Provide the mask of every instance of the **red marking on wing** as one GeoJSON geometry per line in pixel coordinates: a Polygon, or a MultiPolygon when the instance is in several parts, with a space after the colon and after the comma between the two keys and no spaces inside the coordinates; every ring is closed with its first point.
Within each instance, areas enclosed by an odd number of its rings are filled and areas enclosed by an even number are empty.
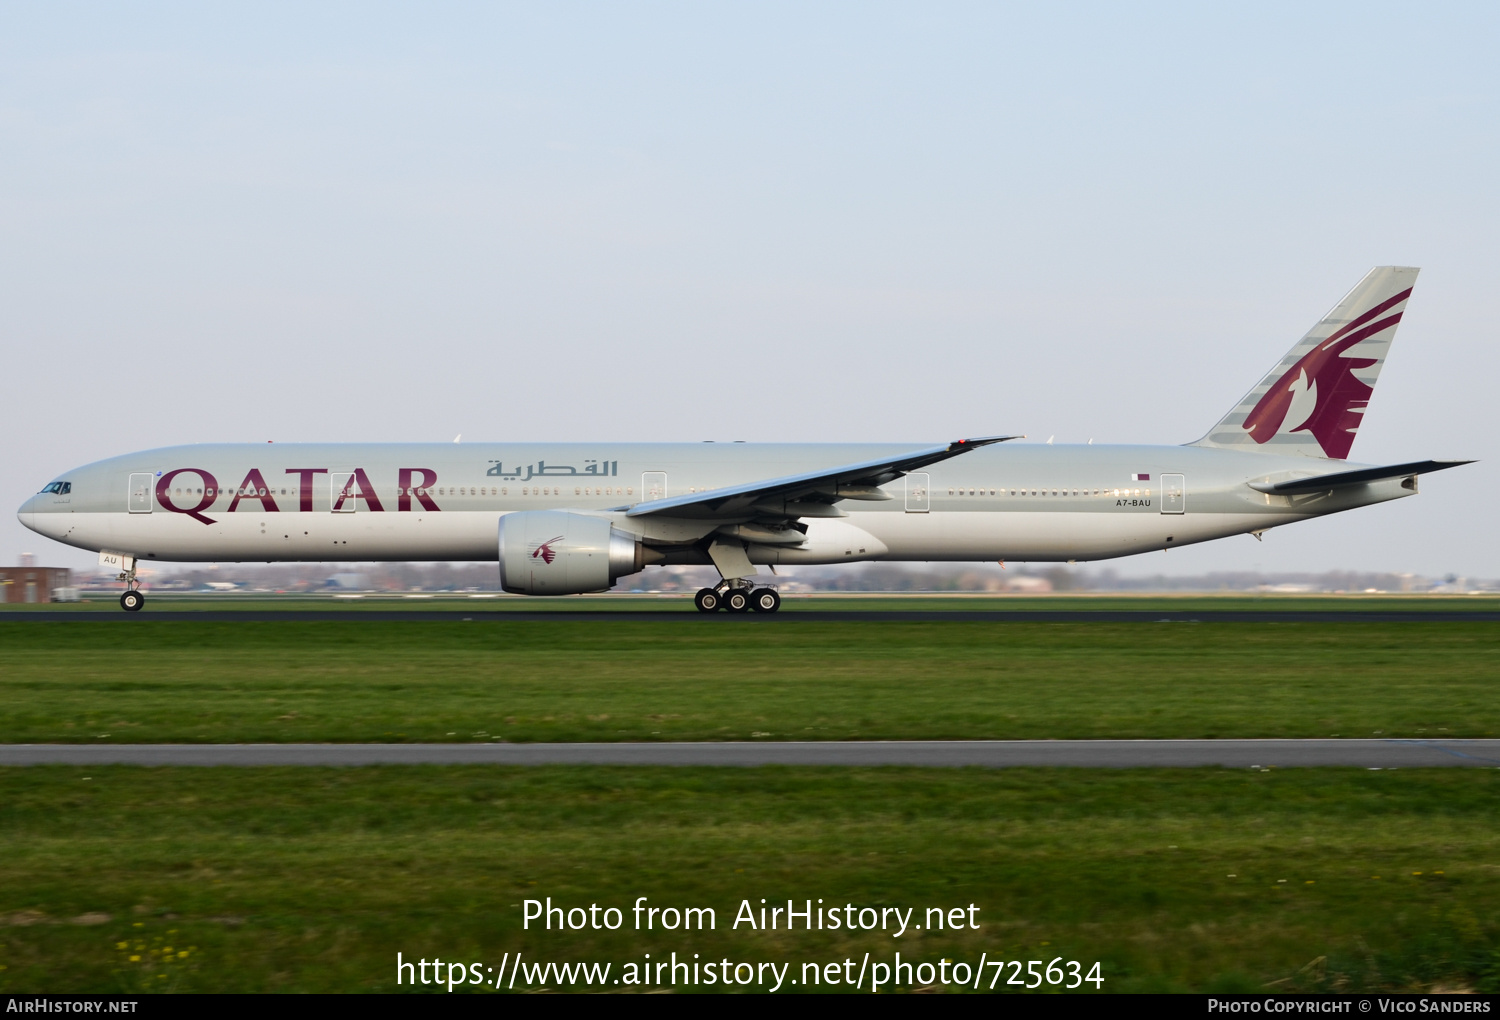
{"type": "Polygon", "coordinates": [[[1373,389],[1354,376],[1354,371],[1376,364],[1373,358],[1343,357],[1343,353],[1362,341],[1398,324],[1402,317],[1401,311],[1372,323],[1372,319],[1407,299],[1412,291],[1408,288],[1345,325],[1301,358],[1275,382],[1248,415],[1243,426],[1257,443],[1266,443],[1280,431],[1293,400],[1296,385],[1305,375],[1308,387],[1316,389],[1316,405],[1310,417],[1292,431],[1310,431],[1328,456],[1337,460],[1346,458],[1373,389]]]}

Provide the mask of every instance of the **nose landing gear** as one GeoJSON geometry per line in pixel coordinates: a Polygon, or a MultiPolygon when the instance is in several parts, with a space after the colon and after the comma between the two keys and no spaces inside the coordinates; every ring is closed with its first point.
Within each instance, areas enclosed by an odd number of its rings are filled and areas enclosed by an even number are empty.
{"type": "Polygon", "coordinates": [[[695,595],[695,606],[700,612],[711,613],[721,609],[733,613],[743,613],[751,611],[762,613],[773,613],[779,610],[781,602],[779,595],[775,589],[767,587],[753,589],[742,581],[738,583],[726,580],[715,586],[701,589],[695,595]]]}
{"type": "Polygon", "coordinates": [[[135,561],[132,557],[125,560],[129,565],[118,575],[117,579],[125,582],[127,587],[125,592],[121,595],[119,601],[122,609],[128,612],[137,612],[144,606],[145,600],[144,596],[137,586],[135,561]]]}

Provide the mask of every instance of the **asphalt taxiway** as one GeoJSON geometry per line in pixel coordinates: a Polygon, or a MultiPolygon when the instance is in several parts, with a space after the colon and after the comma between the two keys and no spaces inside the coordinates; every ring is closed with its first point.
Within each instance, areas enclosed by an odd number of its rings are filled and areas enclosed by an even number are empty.
{"type": "Polygon", "coordinates": [[[922,741],[542,743],[323,744],[0,744],[0,766],[65,765],[208,766],[537,765],[574,764],[599,765],[752,767],[776,765],[819,766],[1020,767],[1024,766],[1106,768],[1177,767],[1280,768],[1345,766],[1378,769],[1425,767],[1500,767],[1500,740],[1340,739],[1061,740],[1007,741],[922,741]]]}

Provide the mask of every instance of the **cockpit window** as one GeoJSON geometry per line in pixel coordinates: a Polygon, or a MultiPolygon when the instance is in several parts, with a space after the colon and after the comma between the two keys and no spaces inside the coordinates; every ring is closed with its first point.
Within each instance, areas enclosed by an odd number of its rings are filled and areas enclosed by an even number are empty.
{"type": "Polygon", "coordinates": [[[69,494],[71,491],[71,483],[66,481],[55,481],[45,486],[41,491],[42,494],[69,494]]]}

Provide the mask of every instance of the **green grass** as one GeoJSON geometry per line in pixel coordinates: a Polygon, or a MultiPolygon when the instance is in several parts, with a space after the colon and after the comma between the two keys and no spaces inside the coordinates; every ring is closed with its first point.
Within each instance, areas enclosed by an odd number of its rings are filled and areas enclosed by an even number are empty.
{"type": "Polygon", "coordinates": [[[0,742],[620,740],[1387,736],[1494,736],[1500,733],[1500,626],[1492,623],[1308,624],[1089,624],[805,622],[742,626],[730,621],[569,622],[309,622],[221,623],[178,619],[105,626],[58,623],[0,625],[0,742]]]}
{"type": "MultiPolygon", "coordinates": [[[[1500,992],[1500,771],[1486,770],[1371,771],[507,768],[169,769],[43,767],[0,770],[0,991],[391,991],[396,954],[494,966],[517,950],[534,962],[639,962],[645,954],[794,964],[873,959],[1101,961],[1106,990],[1330,990],[1466,988],[1500,992]],[[904,934],[729,930],[740,899],[911,908],[980,906],[980,930],[904,934]],[[520,903],[549,896],[565,906],[713,906],[720,926],[709,932],[522,931],[520,903]]],[[[806,738],[1325,736],[1493,736],[1500,732],[1495,623],[1305,624],[1080,624],[665,621],[549,622],[207,622],[179,614],[121,625],[0,624],[0,741],[568,740],[806,738]]]]}
{"type": "Polygon", "coordinates": [[[1186,771],[535,768],[169,769],[40,767],[0,773],[0,991],[216,990],[391,991],[396,955],[498,965],[507,951],[536,960],[638,962],[645,954],[794,964],[863,959],[1020,959],[1101,961],[1106,990],[1500,989],[1500,772],[1463,770],[1238,772],[1186,771]],[[730,930],[740,899],[904,907],[979,907],[979,931],[882,933],[730,930]],[[549,896],[564,906],[652,904],[716,908],[715,931],[630,931],[565,933],[521,930],[521,902],[549,896]]]}

